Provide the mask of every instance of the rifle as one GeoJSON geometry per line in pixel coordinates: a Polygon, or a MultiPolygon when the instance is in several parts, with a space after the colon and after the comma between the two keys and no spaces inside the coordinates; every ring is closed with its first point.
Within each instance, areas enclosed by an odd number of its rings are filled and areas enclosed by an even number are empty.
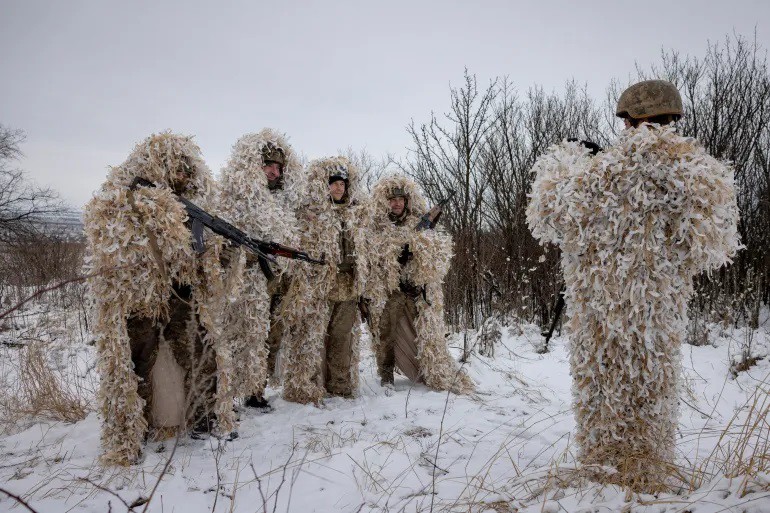
{"type": "Polygon", "coordinates": [[[554,310],[553,319],[550,328],[547,332],[541,332],[541,336],[545,336],[545,350],[547,351],[548,344],[559,321],[563,309],[565,305],[564,292],[565,294],[565,287],[563,284],[558,294],[557,301],[554,310]]]}
{"type": "MultiPolygon", "coordinates": [[[[278,256],[292,259],[301,260],[318,265],[325,265],[325,260],[323,254],[320,259],[311,258],[306,252],[273,242],[254,238],[224,220],[205,211],[189,200],[174,193],[176,197],[185,207],[189,220],[193,241],[192,245],[197,254],[205,252],[205,244],[203,238],[203,230],[204,226],[238,246],[242,246],[252,253],[257,257],[260,268],[265,276],[269,281],[275,276],[268,262],[276,263],[274,256],[278,256]]],[[[155,184],[141,177],[135,177],[129,187],[133,192],[138,186],[155,187],[155,184]]]]}
{"type": "Polygon", "coordinates": [[[443,208],[455,194],[455,191],[450,189],[447,197],[439,200],[437,204],[432,207],[428,212],[422,215],[416,227],[416,230],[434,229],[443,211],[443,208]]]}

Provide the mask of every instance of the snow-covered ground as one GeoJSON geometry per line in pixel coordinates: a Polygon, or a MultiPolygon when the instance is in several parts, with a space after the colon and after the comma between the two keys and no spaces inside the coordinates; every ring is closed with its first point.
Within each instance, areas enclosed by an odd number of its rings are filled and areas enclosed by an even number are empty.
{"type": "MultiPolygon", "coordinates": [[[[354,400],[330,399],[321,407],[288,403],[280,399],[280,390],[268,389],[274,412],[242,411],[238,439],[231,441],[181,439],[177,442],[149,443],[143,463],[128,469],[99,468],[99,420],[95,412],[75,424],[40,421],[21,425],[0,440],[0,487],[23,498],[35,512],[125,511],[134,503],[134,511],[143,511],[147,497],[152,497],[147,512],[413,512],[417,511],[522,512],[770,512],[770,475],[760,475],[757,482],[722,477],[719,464],[740,448],[728,444],[731,435],[720,438],[737,411],[738,415],[728,432],[739,432],[748,402],[762,382],[767,389],[770,364],[766,358],[734,379],[729,372],[730,361],[748,337],[746,330],[711,328],[710,345],[683,347],[683,381],[678,464],[697,484],[694,491],[683,489],[676,495],[628,496],[618,488],[573,482],[566,489],[558,486],[574,474],[574,451],[566,336],[554,339],[550,353],[539,355],[532,348],[542,339],[535,325],[505,327],[494,358],[473,355],[466,367],[478,385],[478,392],[469,398],[437,393],[397,377],[395,394],[388,396],[379,385],[372,353],[366,348],[361,363],[361,395],[354,400]],[[714,454],[717,443],[724,449],[714,454]]],[[[57,362],[73,362],[82,377],[92,373],[93,347],[77,342],[63,348],[57,362]]],[[[755,354],[770,354],[770,321],[751,334],[755,354]]],[[[0,511],[28,511],[25,507],[0,493],[0,511]]],[[[11,361],[19,347],[1,347],[0,358],[11,361]]],[[[459,356],[460,336],[452,338],[453,352],[459,356]]],[[[766,438],[769,426],[760,426],[766,438]]]]}

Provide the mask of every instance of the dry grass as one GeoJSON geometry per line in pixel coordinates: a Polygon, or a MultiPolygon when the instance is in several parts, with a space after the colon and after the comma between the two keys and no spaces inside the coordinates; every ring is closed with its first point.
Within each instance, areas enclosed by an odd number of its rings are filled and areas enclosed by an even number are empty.
{"type": "Polygon", "coordinates": [[[770,380],[770,376],[766,376],[762,383],[757,387],[744,405],[738,409],[728,424],[722,431],[712,452],[691,470],[690,489],[697,488],[710,477],[716,475],[723,475],[730,478],[742,478],[740,493],[745,496],[754,483],[761,481],[760,474],[770,473],[770,380]]]}
{"type": "Polygon", "coordinates": [[[25,418],[43,419],[70,422],[76,422],[83,419],[90,410],[89,399],[91,392],[89,385],[77,374],[77,370],[66,366],[61,370],[55,369],[47,360],[46,356],[52,345],[37,341],[16,349],[8,349],[17,353],[16,355],[8,354],[9,360],[5,360],[4,364],[0,370],[0,381],[4,387],[0,395],[0,431],[10,431],[25,418]]]}

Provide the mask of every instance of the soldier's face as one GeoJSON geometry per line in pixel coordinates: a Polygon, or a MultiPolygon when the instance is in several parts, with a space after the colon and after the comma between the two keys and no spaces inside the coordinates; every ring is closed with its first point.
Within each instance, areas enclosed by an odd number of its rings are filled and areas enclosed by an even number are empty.
{"type": "Polygon", "coordinates": [[[277,180],[280,176],[281,172],[281,167],[279,163],[275,162],[268,162],[263,166],[263,170],[268,180],[269,181],[273,181],[277,180]]]}
{"type": "Polygon", "coordinates": [[[402,196],[395,196],[397,197],[390,198],[389,202],[391,213],[399,217],[404,211],[405,207],[405,198],[402,196]]]}
{"type": "Polygon", "coordinates": [[[344,180],[337,180],[329,184],[329,189],[331,197],[336,201],[340,201],[345,193],[346,186],[344,180]]]}
{"type": "Polygon", "coordinates": [[[180,194],[186,191],[190,182],[191,178],[190,174],[191,170],[187,163],[178,166],[171,175],[172,185],[173,190],[177,193],[180,194]]]}

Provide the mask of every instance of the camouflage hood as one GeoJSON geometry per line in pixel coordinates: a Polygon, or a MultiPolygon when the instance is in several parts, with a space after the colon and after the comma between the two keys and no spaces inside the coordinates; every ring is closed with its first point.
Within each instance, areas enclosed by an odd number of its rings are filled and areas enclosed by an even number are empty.
{"type": "Polygon", "coordinates": [[[125,162],[119,166],[112,168],[102,189],[116,187],[127,188],[136,177],[144,178],[160,186],[171,188],[173,184],[172,171],[181,168],[186,169],[190,175],[190,181],[184,195],[191,200],[205,198],[211,193],[213,184],[210,170],[203,160],[200,149],[190,136],[184,136],[167,131],[158,134],[154,134],[137,144],[125,162]]]}
{"type": "Polygon", "coordinates": [[[347,175],[346,203],[350,204],[361,203],[363,196],[358,180],[360,174],[358,168],[345,157],[339,156],[314,160],[308,166],[308,181],[306,193],[303,204],[316,207],[328,205],[331,210],[333,204],[329,192],[329,173],[342,168],[347,175]]]}
{"type": "MultiPolygon", "coordinates": [[[[246,134],[239,138],[233,146],[230,158],[221,173],[223,181],[230,175],[239,173],[248,178],[248,182],[243,184],[253,188],[268,189],[268,182],[263,170],[267,148],[278,148],[283,152],[285,159],[283,167],[283,193],[292,196],[296,199],[301,190],[302,174],[300,161],[288,140],[286,135],[270,128],[264,128],[260,132],[246,134]]],[[[244,190],[244,195],[249,195],[250,191],[244,190]]]]}
{"type": "Polygon", "coordinates": [[[252,235],[274,239],[279,242],[290,245],[295,243],[293,232],[295,223],[293,211],[301,194],[303,177],[300,161],[285,135],[266,127],[259,132],[247,134],[238,139],[234,145],[230,158],[221,172],[218,204],[224,217],[252,235]],[[283,188],[273,192],[269,191],[267,178],[263,170],[265,163],[265,151],[267,147],[279,148],[283,151],[285,158],[283,169],[283,188]]]}
{"type": "Polygon", "coordinates": [[[390,210],[389,199],[394,195],[403,195],[406,199],[406,213],[407,217],[420,217],[428,210],[427,203],[416,182],[404,175],[394,175],[396,174],[383,177],[375,184],[372,190],[372,205],[375,210],[375,215],[377,219],[381,219],[389,214],[390,210]]]}

